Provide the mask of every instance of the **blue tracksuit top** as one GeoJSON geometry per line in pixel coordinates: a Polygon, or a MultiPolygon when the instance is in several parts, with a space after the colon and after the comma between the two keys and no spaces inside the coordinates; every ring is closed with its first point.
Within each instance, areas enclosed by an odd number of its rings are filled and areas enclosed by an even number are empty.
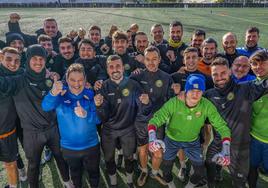
{"type": "Polygon", "coordinates": [[[54,96],[49,92],[45,97],[42,102],[42,107],[44,111],[48,111],[56,109],[58,123],[60,135],[60,143],[62,148],[66,149],[79,151],[95,146],[99,143],[96,126],[96,124],[100,123],[99,118],[97,117],[95,104],[94,101],[94,95],[93,91],[89,89],[85,89],[78,95],[72,94],[66,87],[67,91],[63,96],[59,95],[58,96],[54,96]],[[81,106],[87,111],[87,117],[83,118],[78,117],[75,113],[74,109],[77,105],[77,101],[79,101],[81,106]]]}
{"type": "Polygon", "coordinates": [[[240,47],[236,48],[237,52],[241,55],[246,56],[249,58],[251,58],[249,57],[257,51],[260,50],[262,50],[266,51],[267,50],[261,47],[256,46],[252,48],[242,47],[240,47]]]}
{"type": "Polygon", "coordinates": [[[247,75],[239,79],[237,78],[233,75],[231,76],[234,82],[235,81],[237,83],[239,83],[248,82],[256,79],[256,76],[255,75],[247,74],[247,75]]]}

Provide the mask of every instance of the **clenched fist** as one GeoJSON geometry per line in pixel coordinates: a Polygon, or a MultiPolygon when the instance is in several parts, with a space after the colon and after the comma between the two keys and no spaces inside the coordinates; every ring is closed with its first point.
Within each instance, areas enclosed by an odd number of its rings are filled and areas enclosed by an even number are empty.
{"type": "Polygon", "coordinates": [[[18,13],[12,13],[8,16],[10,17],[10,21],[11,23],[15,23],[19,21],[21,17],[20,16],[18,13]]]}
{"type": "Polygon", "coordinates": [[[148,94],[141,94],[141,97],[140,95],[139,99],[143,105],[144,103],[146,106],[149,102],[149,98],[148,94]]]}
{"type": "Polygon", "coordinates": [[[102,105],[103,103],[103,96],[100,94],[96,94],[98,95],[94,96],[94,100],[95,104],[97,107],[102,105]]]}

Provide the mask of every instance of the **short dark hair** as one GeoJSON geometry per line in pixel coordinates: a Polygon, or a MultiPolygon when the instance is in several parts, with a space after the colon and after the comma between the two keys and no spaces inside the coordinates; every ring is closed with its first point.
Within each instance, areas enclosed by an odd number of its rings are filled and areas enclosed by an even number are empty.
{"type": "Polygon", "coordinates": [[[202,42],[201,47],[202,48],[203,48],[205,44],[214,43],[216,48],[218,47],[217,42],[216,40],[210,37],[206,39],[202,42]]]}
{"type": "Polygon", "coordinates": [[[73,42],[71,38],[67,37],[62,37],[58,39],[58,44],[65,43],[63,42],[71,43],[73,46],[73,42]]]}
{"type": "Polygon", "coordinates": [[[227,66],[229,69],[229,63],[227,59],[222,57],[218,57],[214,60],[213,61],[210,66],[212,67],[213,66],[220,66],[218,65],[223,66],[227,66]]]}
{"type": "Polygon", "coordinates": [[[174,21],[170,23],[169,27],[173,27],[180,26],[183,30],[183,26],[181,22],[179,21],[174,21]]]}
{"type": "Polygon", "coordinates": [[[90,25],[89,31],[96,30],[98,30],[101,34],[101,28],[100,27],[96,25],[92,25],[91,27],[90,25]]]}
{"type": "Polygon", "coordinates": [[[38,38],[38,42],[40,45],[40,42],[51,41],[52,41],[52,38],[50,36],[43,34],[41,34],[38,38]]]}
{"type": "Polygon", "coordinates": [[[116,31],[112,36],[112,40],[115,41],[113,40],[118,40],[122,39],[128,41],[128,37],[126,33],[121,31],[116,31]]]}
{"type": "Polygon", "coordinates": [[[120,60],[121,60],[122,64],[123,63],[121,57],[117,55],[110,55],[107,59],[107,66],[111,61],[120,60]]]}
{"type": "Polygon", "coordinates": [[[196,31],[195,29],[192,35],[197,36],[204,36],[205,39],[206,37],[206,32],[204,30],[200,29],[196,29],[196,31]]]}
{"type": "Polygon", "coordinates": [[[163,26],[160,24],[154,24],[151,28],[151,32],[154,28],[159,27],[161,27],[163,31],[163,26]]]}
{"type": "Polygon", "coordinates": [[[183,55],[184,57],[185,55],[186,54],[190,52],[194,52],[198,54],[199,53],[197,48],[193,47],[188,47],[184,50],[183,55]]]}
{"type": "Polygon", "coordinates": [[[84,39],[80,41],[78,45],[78,48],[79,50],[82,44],[86,44],[90,45],[93,49],[95,52],[95,46],[93,42],[91,41],[93,40],[88,39],[84,39]]]}
{"type": "Polygon", "coordinates": [[[142,31],[138,31],[136,34],[135,39],[136,41],[136,37],[140,35],[143,36],[147,36],[147,34],[146,33],[142,31]]]}
{"type": "Polygon", "coordinates": [[[267,61],[268,59],[268,53],[264,50],[260,50],[256,51],[254,54],[253,53],[249,59],[250,64],[254,62],[260,62],[267,61]]]}
{"type": "Polygon", "coordinates": [[[258,36],[259,35],[259,31],[260,32],[258,28],[256,27],[249,27],[246,31],[246,33],[250,33],[257,32],[258,36]]]}
{"type": "Polygon", "coordinates": [[[156,47],[151,45],[149,46],[144,50],[144,54],[148,53],[149,52],[156,52],[157,53],[159,57],[161,57],[159,49],[156,47]]]}

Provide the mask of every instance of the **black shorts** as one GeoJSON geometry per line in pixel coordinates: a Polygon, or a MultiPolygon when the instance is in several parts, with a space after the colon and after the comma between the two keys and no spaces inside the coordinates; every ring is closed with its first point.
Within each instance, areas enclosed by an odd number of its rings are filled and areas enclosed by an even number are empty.
{"type": "MultiPolygon", "coordinates": [[[[146,123],[136,122],[135,124],[135,128],[137,140],[137,144],[138,146],[142,146],[148,144],[149,140],[148,135],[148,130],[147,125],[146,123]]],[[[165,136],[165,125],[162,126],[157,128],[157,139],[163,140],[165,136]]]]}
{"type": "Polygon", "coordinates": [[[3,139],[0,139],[0,161],[7,162],[12,162],[17,160],[18,149],[17,138],[16,133],[14,133],[9,136],[3,139]]]}
{"type": "Polygon", "coordinates": [[[137,143],[138,146],[142,146],[148,144],[148,133],[147,124],[139,122],[136,122],[135,124],[135,128],[137,143]]]}
{"type": "Polygon", "coordinates": [[[130,158],[136,150],[136,138],[134,130],[132,131],[131,129],[131,131],[125,134],[126,135],[119,136],[107,135],[102,133],[101,140],[101,144],[104,154],[105,161],[109,161],[114,160],[115,151],[118,140],[119,139],[120,144],[122,148],[124,157],[126,158],[130,158]]]}

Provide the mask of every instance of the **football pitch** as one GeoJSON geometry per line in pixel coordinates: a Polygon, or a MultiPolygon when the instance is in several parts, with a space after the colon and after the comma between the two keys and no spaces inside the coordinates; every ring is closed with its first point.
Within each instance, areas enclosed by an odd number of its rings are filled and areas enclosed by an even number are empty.
{"type": "MultiPolygon", "coordinates": [[[[110,26],[113,24],[117,25],[121,30],[127,30],[132,23],[136,23],[140,26],[140,31],[145,31],[149,36],[150,27],[156,23],[160,23],[164,26],[165,34],[165,38],[168,38],[168,26],[171,21],[178,20],[182,22],[184,27],[184,32],[183,41],[187,43],[190,41],[191,33],[197,28],[206,30],[207,37],[214,37],[218,42],[220,52],[222,49],[220,44],[222,35],[230,31],[234,32],[238,38],[238,46],[244,45],[244,38],[245,30],[250,26],[257,26],[260,30],[260,39],[259,46],[268,48],[268,9],[262,8],[193,8],[186,9],[180,8],[117,8],[103,9],[63,8],[48,9],[40,8],[26,8],[20,9],[8,8],[6,9],[0,9],[0,39],[5,41],[5,34],[8,30],[7,24],[10,13],[15,12],[19,13],[21,17],[20,23],[21,29],[24,33],[32,34],[42,26],[44,18],[49,17],[54,17],[58,23],[59,29],[64,35],[73,29],[77,30],[81,27],[88,30],[89,26],[93,24],[99,25],[102,29],[102,37],[107,36],[110,26]]],[[[52,188],[62,188],[60,177],[55,165],[55,161],[53,160],[41,167],[42,171],[42,176],[41,187],[52,188]]],[[[101,179],[100,188],[108,188],[108,178],[106,174],[103,159],[101,160],[101,179]]],[[[126,178],[124,174],[124,170],[118,170],[118,188],[125,188],[126,178]]],[[[224,176],[224,181],[218,185],[218,187],[227,188],[231,188],[230,176],[225,171],[224,176]]],[[[0,161],[0,188],[4,187],[6,183],[6,175],[3,169],[2,163],[0,161]]],[[[148,181],[144,187],[149,188],[156,188],[164,187],[148,177],[148,181]]],[[[268,187],[268,178],[261,176],[258,187],[263,188],[268,187]]],[[[178,164],[174,167],[174,171],[175,182],[178,188],[184,187],[176,177],[178,170],[178,164]]],[[[89,187],[88,181],[84,178],[84,186],[89,187]]],[[[26,183],[21,187],[28,187],[26,183]]],[[[135,182],[137,178],[137,174],[135,174],[135,182]]]]}
{"type": "Polygon", "coordinates": [[[34,34],[35,31],[42,26],[44,18],[49,17],[55,17],[59,26],[59,30],[66,34],[73,29],[83,28],[88,29],[90,25],[94,24],[99,25],[102,29],[102,36],[107,36],[110,26],[115,23],[122,30],[127,30],[132,23],[136,23],[140,26],[140,30],[146,32],[149,36],[150,27],[157,22],[163,24],[165,31],[165,37],[168,38],[168,26],[171,21],[178,20],[182,22],[184,26],[184,32],[183,41],[187,43],[189,42],[193,30],[197,28],[204,29],[207,33],[207,37],[212,37],[216,39],[220,45],[221,41],[221,37],[227,32],[232,31],[238,36],[238,45],[241,46],[244,44],[244,38],[245,30],[250,26],[257,26],[260,30],[260,41],[259,45],[268,49],[268,21],[267,23],[268,12],[268,8],[188,8],[190,9],[178,8],[114,8],[106,9],[75,8],[71,9],[67,8],[58,9],[30,8],[16,9],[15,8],[0,9],[0,39],[4,39],[5,34],[8,30],[7,23],[10,12],[18,12],[22,17],[20,21],[22,32],[34,34]]]}

